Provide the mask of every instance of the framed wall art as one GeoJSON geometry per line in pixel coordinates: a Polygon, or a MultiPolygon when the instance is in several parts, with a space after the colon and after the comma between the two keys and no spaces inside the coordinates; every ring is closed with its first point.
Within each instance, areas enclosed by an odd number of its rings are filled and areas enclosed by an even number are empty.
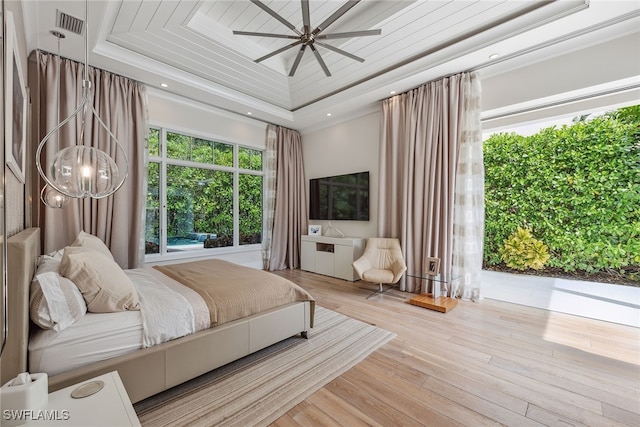
{"type": "MultiPolygon", "coordinates": [[[[2,335],[0,345],[0,357],[2,355],[8,335],[8,312],[7,289],[6,254],[5,210],[4,203],[5,185],[4,166],[0,170],[0,269],[1,273],[0,278],[0,328],[2,335]]],[[[0,140],[2,140],[4,146],[4,117],[0,114],[0,140]]],[[[0,82],[2,82],[4,77],[4,55],[0,55],[0,82]]],[[[0,98],[4,100],[4,85],[0,84],[0,98]]],[[[4,164],[4,147],[0,152],[0,164],[4,164]]],[[[0,18],[3,17],[4,6],[2,1],[0,0],[0,18]]]]}
{"type": "Polygon", "coordinates": [[[21,64],[16,32],[12,13],[7,10],[6,15],[5,74],[5,86],[6,90],[5,97],[5,160],[8,167],[21,182],[25,183],[25,161],[26,139],[27,106],[28,102],[24,76],[21,64]]]}

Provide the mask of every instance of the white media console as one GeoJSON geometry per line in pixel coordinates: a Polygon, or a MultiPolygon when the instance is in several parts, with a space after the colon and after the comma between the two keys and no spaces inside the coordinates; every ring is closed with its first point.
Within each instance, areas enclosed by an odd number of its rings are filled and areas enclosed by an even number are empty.
{"type": "Polygon", "coordinates": [[[363,254],[366,242],[365,238],[333,237],[313,235],[304,235],[300,237],[302,241],[301,256],[301,269],[319,274],[335,277],[350,281],[360,280],[352,266],[353,261],[357,259],[363,254]]]}

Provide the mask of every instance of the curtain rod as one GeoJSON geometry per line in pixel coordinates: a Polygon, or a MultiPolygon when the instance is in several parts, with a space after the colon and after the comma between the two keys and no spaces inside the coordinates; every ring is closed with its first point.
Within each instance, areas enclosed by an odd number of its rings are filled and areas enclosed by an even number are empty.
{"type": "MultiPolygon", "coordinates": [[[[61,59],[70,61],[79,65],[84,66],[84,63],[68,57],[51,53],[47,51],[40,49],[36,49],[38,50],[33,51],[30,57],[35,56],[34,53],[38,53],[43,54],[54,56],[59,56],[61,59]]],[[[147,86],[145,84],[137,80],[121,74],[115,73],[109,70],[88,64],[88,67],[97,70],[104,72],[127,79],[135,83],[147,86]]]]}

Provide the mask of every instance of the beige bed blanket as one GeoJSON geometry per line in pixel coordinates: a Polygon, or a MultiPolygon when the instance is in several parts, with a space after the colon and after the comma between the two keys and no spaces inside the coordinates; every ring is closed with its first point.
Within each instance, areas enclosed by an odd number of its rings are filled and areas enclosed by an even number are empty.
{"type": "Polygon", "coordinates": [[[310,326],[313,327],[315,301],[309,293],[296,284],[284,278],[268,272],[238,265],[230,262],[216,259],[207,260],[153,267],[161,272],[195,291],[203,298],[209,309],[212,327],[255,314],[293,302],[304,301],[311,301],[310,326]]]}

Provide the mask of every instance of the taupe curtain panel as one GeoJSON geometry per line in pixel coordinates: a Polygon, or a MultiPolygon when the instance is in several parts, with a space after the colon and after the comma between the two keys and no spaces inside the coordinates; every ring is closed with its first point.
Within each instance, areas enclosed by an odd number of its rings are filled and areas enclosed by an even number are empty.
{"type": "MultiPolygon", "coordinates": [[[[300,132],[283,127],[270,125],[267,131],[267,153],[275,151],[275,197],[273,201],[273,209],[272,230],[267,230],[266,234],[271,237],[270,248],[264,252],[268,262],[264,263],[265,269],[270,271],[286,269],[294,269],[300,267],[301,236],[307,227],[307,218],[305,180],[300,132]]],[[[270,192],[272,188],[268,186],[266,191],[270,192]]],[[[274,173],[267,170],[267,175],[274,173]]],[[[267,219],[271,214],[267,213],[267,219]]]]}
{"type": "MultiPolygon", "coordinates": [[[[469,126],[469,121],[465,118],[472,103],[468,98],[472,92],[464,87],[471,87],[471,80],[477,81],[477,74],[464,73],[426,84],[409,92],[384,100],[382,104],[380,159],[380,189],[378,211],[379,219],[378,232],[380,237],[395,237],[400,239],[409,272],[427,272],[426,257],[440,258],[441,277],[450,278],[452,273],[452,258],[454,234],[454,208],[456,185],[456,172],[461,144],[465,131],[464,126],[469,126]]],[[[432,292],[425,280],[402,280],[399,289],[411,292],[432,292]]],[[[441,290],[451,296],[453,292],[450,288],[441,290]]],[[[479,119],[475,126],[480,127],[479,119]]]]}
{"type": "MultiPolygon", "coordinates": [[[[42,229],[44,254],[63,248],[72,243],[80,230],[99,236],[110,249],[119,265],[124,268],[135,268],[141,264],[138,238],[142,229],[142,215],[146,198],[142,188],[145,176],[144,157],[146,140],[148,133],[147,98],[145,85],[97,68],[89,67],[86,75],[92,86],[92,102],[101,119],[124,147],[128,158],[128,177],[122,187],[112,196],[102,199],[73,199],[67,207],[60,209],[52,209],[39,202],[39,225],[42,229]]],[[[38,117],[38,142],[60,122],[72,114],[81,101],[84,64],[43,52],[37,53],[39,88],[38,117]]],[[[43,166],[60,149],[74,145],[79,138],[81,129],[81,113],[76,118],[60,129],[59,138],[52,137],[48,140],[42,158],[43,166]]],[[[112,140],[99,134],[106,134],[95,119],[91,119],[86,131],[93,145],[113,156],[120,155],[112,140]]],[[[40,179],[40,189],[45,184],[40,179]]]]}

